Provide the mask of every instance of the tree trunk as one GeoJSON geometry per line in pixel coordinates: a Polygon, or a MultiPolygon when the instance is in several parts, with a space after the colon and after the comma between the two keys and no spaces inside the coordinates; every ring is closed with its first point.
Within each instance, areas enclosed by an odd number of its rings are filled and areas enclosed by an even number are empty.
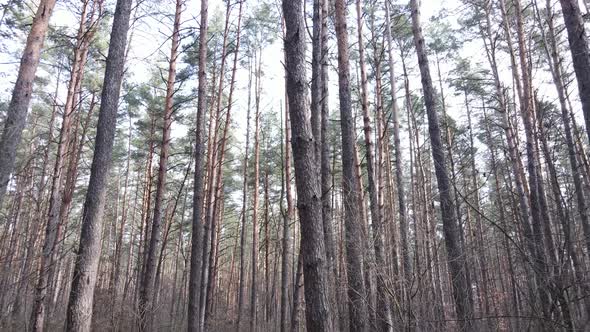
{"type": "MultiPolygon", "coordinates": [[[[546,251],[546,244],[543,236],[544,231],[543,229],[544,225],[548,225],[550,221],[543,213],[544,208],[542,203],[542,197],[544,193],[542,189],[542,180],[537,162],[538,154],[534,132],[534,119],[531,80],[529,75],[528,54],[526,47],[523,18],[522,17],[522,8],[520,4],[520,0],[516,0],[514,4],[515,8],[519,60],[520,64],[522,81],[522,89],[519,94],[520,108],[523,124],[525,129],[528,178],[529,186],[529,196],[532,215],[532,242],[535,249],[534,258],[536,271],[539,277],[539,289],[538,293],[541,309],[546,319],[550,319],[548,280],[550,277],[546,273],[552,274],[548,267],[547,256],[551,257],[549,252],[546,251]]],[[[517,67],[513,67],[514,76],[518,86],[518,76],[517,67]]],[[[505,22],[508,18],[504,9],[503,15],[505,22]]],[[[545,325],[545,322],[540,322],[541,327],[545,325]]]]}
{"type": "MultiPolygon", "coordinates": [[[[395,183],[397,190],[399,220],[400,242],[402,261],[402,272],[406,288],[410,280],[410,274],[412,270],[409,251],[408,238],[408,230],[407,211],[403,178],[403,160],[401,154],[401,145],[399,123],[399,108],[397,102],[397,94],[395,70],[395,65],[393,59],[393,43],[391,33],[391,27],[389,9],[389,2],[385,0],[386,18],[386,25],[385,32],[388,46],[387,51],[388,55],[390,80],[392,103],[391,114],[393,125],[393,131],[395,166],[395,183]]],[[[409,303],[405,304],[409,307],[409,303]]]]}
{"type": "Polygon", "coordinates": [[[208,22],[208,0],[201,0],[200,17],[199,53],[198,66],[198,91],[196,125],[195,158],[194,192],[193,201],[193,209],[192,232],[189,290],[188,321],[188,332],[199,332],[200,318],[199,303],[200,295],[199,293],[201,269],[203,264],[201,254],[203,249],[202,238],[203,234],[202,215],[204,189],[203,185],[204,173],[203,165],[204,153],[204,120],[206,109],[206,83],[207,42],[208,22]]]}
{"type": "Polygon", "coordinates": [[[30,102],[32,97],[33,85],[37,68],[40,61],[40,54],[48,28],[49,22],[56,0],[42,0],[39,4],[22,55],[18,74],[6,115],[4,123],[4,127],[0,141],[0,204],[1,206],[10,180],[10,176],[13,171],[15,163],[17,149],[20,142],[23,130],[26,124],[26,119],[30,102]]]}
{"type": "Polygon", "coordinates": [[[294,159],[297,193],[301,230],[301,249],[305,287],[306,311],[306,328],[312,331],[333,331],[329,299],[329,288],[326,270],[326,253],[324,239],[323,225],[320,221],[322,212],[320,177],[315,154],[315,143],[308,112],[306,108],[307,90],[307,83],[305,71],[305,31],[303,17],[303,4],[301,0],[283,0],[282,4],[286,29],[286,36],[284,40],[287,78],[287,88],[291,126],[293,133],[292,146],[294,159]]]}
{"type": "MultiPolygon", "coordinates": [[[[132,124],[131,116],[129,119],[128,142],[127,150],[124,191],[123,196],[123,209],[115,246],[115,259],[112,280],[111,291],[115,305],[115,309],[113,314],[113,318],[116,326],[117,314],[117,301],[121,269],[121,265],[123,240],[123,233],[124,233],[127,220],[128,208],[128,192],[130,168],[131,154],[132,124]]],[[[136,198],[138,193],[136,190],[136,198]]]]}
{"type": "Polygon", "coordinates": [[[472,320],[473,301],[471,287],[468,283],[467,270],[465,259],[465,253],[460,241],[459,226],[455,213],[455,208],[451,197],[449,177],[447,171],[437,112],[437,104],[431,77],[421,24],[418,0],[410,0],[412,16],[412,27],[420,71],[426,108],[432,152],[440,199],[444,235],[448,259],[448,266],[451,280],[456,312],[459,320],[459,328],[463,331],[471,331],[473,324],[472,320]]]}
{"type": "MultiPolygon", "coordinates": [[[[266,324],[270,323],[271,312],[270,299],[270,294],[273,290],[273,286],[271,286],[270,279],[269,253],[270,249],[269,219],[269,169],[268,158],[265,158],[267,163],[265,170],[264,179],[264,231],[265,237],[264,241],[265,257],[265,264],[264,262],[265,270],[264,285],[266,285],[265,293],[264,308],[264,320],[266,324]]],[[[266,144],[267,148],[268,148],[268,143],[266,144]]]]}
{"type": "Polygon", "coordinates": [[[286,99],[285,116],[285,133],[284,150],[284,179],[286,195],[287,205],[286,211],[283,212],[282,256],[281,267],[281,317],[280,332],[286,332],[289,324],[288,315],[289,285],[290,273],[289,264],[290,254],[292,249],[290,238],[291,238],[290,225],[293,210],[291,190],[291,172],[290,143],[291,139],[290,134],[289,113],[288,106],[288,102],[286,99]]]}
{"type": "Polygon", "coordinates": [[[299,317],[301,298],[301,288],[304,286],[301,280],[303,276],[303,263],[301,254],[301,250],[298,255],[296,272],[294,284],[293,297],[293,308],[291,318],[291,331],[296,332],[300,330],[300,324],[299,317]]]}
{"type": "Polygon", "coordinates": [[[97,269],[101,251],[100,242],[102,235],[102,218],[105,200],[106,188],[106,182],[110,166],[116,127],[116,116],[118,108],[119,97],[124,68],[125,53],[132,1],[128,0],[118,0],[114,17],[104,79],[94,152],[88,189],[84,206],[80,244],[77,254],[72,285],[67,313],[66,330],[71,331],[90,331],[92,316],[92,309],[97,269]]]}
{"type": "Polygon", "coordinates": [[[82,47],[83,39],[86,32],[86,13],[88,0],[83,5],[76,42],[72,67],[62,119],[56,157],[53,172],[48,214],[45,235],[33,308],[31,315],[31,327],[33,331],[43,331],[46,312],[47,296],[55,270],[55,251],[59,237],[60,212],[62,203],[63,184],[66,160],[68,153],[72,123],[75,109],[76,97],[79,92],[85,61],[85,53],[82,47]]]}
{"type": "MultiPolygon", "coordinates": [[[[79,161],[74,158],[78,156],[75,145],[77,130],[72,133],[72,127],[74,123],[74,117],[79,118],[80,111],[75,115],[78,98],[81,88],[90,43],[95,33],[96,16],[100,17],[101,13],[97,13],[94,5],[87,14],[89,1],[84,1],[75,44],[70,78],[63,113],[56,159],[54,165],[45,240],[39,277],[37,282],[36,297],[30,324],[34,330],[43,329],[44,316],[47,315],[45,307],[49,303],[45,298],[50,291],[57,269],[58,264],[57,257],[64,233],[62,229],[67,222],[66,218],[70,208],[75,176],[71,167],[79,161]],[[67,165],[68,154],[70,158],[70,165],[67,165]]],[[[91,101],[90,113],[95,105],[91,101]]]]}
{"type": "Polygon", "coordinates": [[[248,176],[249,147],[250,131],[250,116],[252,75],[251,61],[249,62],[248,95],[247,109],[246,142],[243,166],[242,216],[240,230],[240,269],[238,297],[238,310],[237,329],[241,328],[244,306],[245,295],[246,269],[245,253],[246,235],[247,211],[248,176]]]}
{"type": "MultiPolygon", "coordinates": [[[[526,240],[525,243],[530,256],[535,257],[535,250],[532,239],[531,220],[531,210],[528,198],[528,191],[523,176],[519,153],[516,144],[515,132],[509,117],[509,112],[508,103],[501,82],[497,64],[495,43],[491,28],[491,8],[486,6],[485,11],[486,16],[485,21],[486,29],[481,31],[482,36],[486,50],[487,56],[492,72],[494,78],[495,92],[499,105],[502,124],[505,133],[508,153],[518,195],[520,218],[522,234],[526,240]]],[[[529,289],[534,289],[537,275],[533,274],[527,281],[529,289]]],[[[511,45],[510,31],[504,23],[504,29],[508,43],[511,45]]],[[[516,67],[516,62],[513,55],[511,58],[512,67],[516,67]]],[[[530,301],[536,301],[534,297],[530,301]]]]}
{"type": "Polygon", "coordinates": [[[155,133],[155,120],[149,112],[150,121],[149,140],[148,153],[145,170],[145,174],[144,178],[145,184],[143,192],[139,234],[137,262],[136,267],[136,280],[134,292],[134,306],[135,308],[140,297],[141,283],[145,269],[147,250],[147,239],[149,235],[149,217],[151,208],[152,190],[153,182],[152,169],[155,141],[154,135],[155,133]]]}
{"type": "Polygon", "coordinates": [[[340,108],[342,139],[343,201],[345,212],[346,255],[348,286],[348,304],[350,319],[350,329],[356,331],[365,331],[369,329],[367,319],[369,315],[367,305],[368,300],[365,286],[364,263],[363,219],[359,216],[360,189],[356,180],[355,161],[355,144],[354,120],[352,112],[351,97],[349,63],[348,36],[346,20],[346,6],[344,0],[336,0],[335,19],[338,50],[338,67],[340,108]]]}
{"type": "Polygon", "coordinates": [[[321,130],[322,81],[321,83],[322,76],[321,71],[322,43],[321,32],[322,28],[321,21],[321,7],[320,0],[313,0],[313,14],[312,19],[313,23],[312,32],[312,60],[311,64],[312,68],[311,87],[311,102],[310,106],[311,112],[311,118],[310,120],[315,143],[315,150],[316,160],[320,168],[321,130]]]}
{"type": "MultiPolygon", "coordinates": [[[[588,44],[588,35],[585,30],[584,21],[577,0],[560,0],[565,26],[567,30],[568,40],[573,61],[573,65],[576,76],[579,94],[582,105],[585,121],[587,134],[590,140],[590,50],[588,44]]],[[[590,235],[588,231],[590,227],[584,225],[586,241],[590,244],[590,235]]]]}
{"type": "MultiPolygon", "coordinates": [[[[227,142],[228,131],[231,126],[231,115],[233,95],[237,68],[237,63],[239,52],[242,9],[243,2],[240,2],[238,16],[235,46],[232,73],[230,83],[230,90],[227,102],[227,108],[225,122],[221,144],[220,151],[218,155],[217,170],[217,177],[215,187],[215,194],[216,196],[214,210],[218,210],[218,208],[221,204],[220,199],[223,189],[223,167],[227,142]]],[[[214,274],[212,269],[210,267],[207,285],[208,285],[207,298],[206,300],[209,314],[206,311],[205,318],[205,327],[208,323],[208,319],[212,305],[212,298],[214,294],[214,274]]],[[[218,91],[217,109],[218,113],[221,109],[221,99],[223,88],[223,75],[221,75],[218,91]]],[[[213,233],[217,226],[219,230],[222,227],[217,225],[214,217],[211,232],[213,233]]],[[[226,16],[226,22],[229,22],[229,3],[228,6],[226,16]]],[[[215,255],[210,255],[210,265],[215,255]]],[[[227,36],[227,31],[228,27],[227,25],[225,35],[227,36]]],[[[226,54],[225,49],[222,54],[226,54]]],[[[221,71],[223,74],[223,69],[221,71]]]]}
{"type": "Polygon", "coordinates": [[[140,331],[151,329],[153,313],[154,283],[156,270],[156,266],[158,259],[157,255],[161,239],[161,231],[163,203],[166,193],[166,174],[167,172],[173,109],[174,103],[174,87],[176,76],[176,61],[178,56],[179,40],[180,18],[182,10],[182,0],[176,0],[176,6],[173,27],[171,50],[169,63],[168,76],[166,83],[166,92],[164,110],[164,117],[161,146],[159,162],[152,224],[147,256],[146,269],[141,281],[139,324],[138,324],[140,331]]]}
{"type": "MultiPolygon", "coordinates": [[[[211,96],[212,104],[209,121],[208,155],[207,168],[208,168],[206,200],[206,208],[203,239],[203,248],[202,257],[203,265],[201,275],[199,313],[201,330],[205,330],[205,324],[208,323],[207,304],[213,294],[209,294],[210,284],[209,276],[212,274],[213,263],[215,260],[213,248],[215,247],[216,211],[218,204],[216,187],[221,174],[218,170],[218,157],[220,157],[218,151],[218,123],[221,123],[220,119],[221,115],[221,97],[223,94],[223,84],[225,77],[225,68],[227,56],[227,41],[229,29],[230,7],[229,2],[226,7],[225,25],[223,35],[219,81],[218,85],[212,84],[211,89],[212,93],[211,96]]],[[[216,74],[214,70],[212,81],[217,83],[216,74]]]]}
{"type": "Polygon", "coordinates": [[[320,156],[322,207],[322,220],[324,227],[324,231],[327,261],[327,271],[329,279],[330,289],[330,302],[333,313],[332,317],[333,321],[333,327],[338,330],[339,315],[336,286],[337,270],[335,258],[335,249],[332,210],[332,201],[333,197],[331,161],[330,158],[331,150],[329,136],[330,130],[328,84],[328,68],[329,64],[328,41],[328,0],[320,0],[321,10],[320,14],[321,28],[320,36],[321,52],[320,65],[321,63],[320,80],[320,87],[321,91],[320,100],[321,104],[320,145],[320,156]]]}
{"type": "Polygon", "coordinates": [[[257,280],[258,258],[258,252],[259,248],[258,243],[258,218],[259,180],[259,147],[260,105],[261,83],[261,48],[258,51],[258,59],[255,55],[255,64],[256,69],[255,78],[255,115],[254,150],[254,177],[253,182],[254,182],[252,206],[252,241],[251,264],[252,268],[251,283],[250,314],[250,330],[253,331],[256,325],[257,319],[257,280]],[[257,59],[258,64],[256,64],[257,59]]]}
{"type": "Polygon", "coordinates": [[[58,71],[57,76],[56,89],[53,97],[54,101],[51,114],[51,118],[49,124],[49,128],[47,144],[44,148],[41,171],[37,185],[37,191],[33,201],[35,201],[34,210],[35,219],[32,221],[33,225],[31,230],[29,221],[26,228],[26,234],[27,244],[24,250],[24,259],[15,295],[15,301],[12,312],[13,317],[19,319],[23,297],[22,295],[26,290],[30,267],[34,253],[35,242],[38,228],[41,228],[42,220],[43,196],[47,183],[46,176],[49,166],[49,156],[51,145],[53,138],[54,123],[57,113],[57,95],[59,91],[59,79],[62,71],[58,71]]]}
{"type": "Polygon", "coordinates": [[[377,282],[377,300],[376,321],[371,323],[380,331],[388,331],[392,329],[391,313],[385,281],[385,255],[383,251],[384,239],[384,233],[383,222],[380,210],[378,198],[378,185],[376,179],[375,161],[373,149],[371,121],[368,102],[368,84],[364,44],[362,28],[363,24],[362,17],[362,10],[361,0],[356,0],[357,25],[359,54],[359,61],[361,78],[361,105],[363,116],[363,127],[365,146],[365,160],[367,168],[368,185],[372,231],[375,254],[375,270],[377,282]]]}
{"type": "MultiPolygon", "coordinates": [[[[570,117],[570,111],[567,105],[566,92],[564,85],[561,63],[558,53],[557,42],[557,38],[554,25],[552,8],[550,0],[547,0],[546,7],[546,18],[548,30],[548,36],[547,37],[542,29],[543,43],[554,83],[560,104],[561,115],[568,152],[570,167],[572,174],[580,219],[583,227],[589,225],[587,212],[587,208],[581,175],[580,166],[577,159],[574,139],[572,133],[570,117]]],[[[575,276],[579,280],[583,280],[582,271],[578,254],[574,246],[574,240],[572,236],[568,218],[560,218],[564,237],[565,246],[572,262],[575,276]]],[[[590,317],[590,298],[584,299],[586,315],[590,317]]],[[[587,292],[589,286],[582,282],[581,288],[587,292]]],[[[536,9],[537,15],[540,24],[541,18],[537,7],[536,9]]],[[[587,240],[585,245],[589,248],[587,240]]]]}

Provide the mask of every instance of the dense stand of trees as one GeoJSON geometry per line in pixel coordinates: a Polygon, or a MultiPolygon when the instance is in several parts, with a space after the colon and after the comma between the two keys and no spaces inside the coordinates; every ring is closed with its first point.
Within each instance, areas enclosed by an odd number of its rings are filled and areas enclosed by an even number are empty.
{"type": "Polygon", "coordinates": [[[584,331],[590,326],[590,225],[587,199],[590,194],[590,58],[586,2],[571,0],[456,0],[447,3],[391,0],[175,1],[89,0],[9,0],[2,3],[0,21],[2,72],[7,79],[0,97],[0,330],[275,331],[524,331],[584,331]]]}

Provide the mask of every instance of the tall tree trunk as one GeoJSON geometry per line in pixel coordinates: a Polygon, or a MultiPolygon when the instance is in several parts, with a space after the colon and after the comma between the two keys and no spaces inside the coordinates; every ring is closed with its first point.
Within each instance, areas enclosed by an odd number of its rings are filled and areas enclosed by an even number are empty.
{"type": "MultiPolygon", "coordinates": [[[[546,319],[550,319],[549,298],[549,280],[551,272],[548,267],[547,256],[552,257],[551,251],[547,251],[546,246],[550,244],[544,241],[544,225],[548,225],[551,222],[543,212],[544,209],[542,200],[544,195],[542,188],[542,179],[539,167],[537,163],[538,154],[534,132],[534,116],[531,81],[529,73],[528,56],[526,45],[521,5],[520,0],[516,0],[514,4],[515,5],[516,27],[522,82],[522,89],[519,94],[521,116],[525,130],[528,178],[530,192],[529,196],[532,215],[532,241],[536,251],[534,257],[537,273],[539,277],[539,296],[541,309],[546,319]]],[[[513,70],[518,90],[518,73],[515,66],[513,70]]],[[[504,20],[508,20],[505,9],[503,13],[504,20]]],[[[545,326],[545,322],[540,322],[541,326],[545,326]]]]}
{"type": "Polygon", "coordinates": [[[375,270],[377,282],[377,300],[376,321],[371,323],[380,331],[388,331],[392,329],[391,312],[388,296],[387,287],[385,283],[385,256],[383,247],[384,243],[384,233],[383,222],[380,210],[378,198],[378,184],[376,180],[375,160],[373,149],[371,121],[368,102],[368,83],[367,75],[363,33],[362,8],[361,0],[356,0],[357,25],[361,87],[361,105],[363,116],[363,127],[365,146],[365,160],[367,168],[368,185],[372,231],[375,254],[375,270]]]}
{"type": "Polygon", "coordinates": [[[284,40],[287,78],[287,88],[291,126],[293,133],[292,145],[294,160],[298,205],[301,229],[301,250],[305,283],[306,327],[312,331],[333,331],[329,302],[329,288],[326,270],[326,261],[325,238],[321,219],[322,209],[320,175],[315,154],[315,143],[308,112],[306,108],[307,88],[305,69],[305,33],[302,0],[283,0],[282,5],[286,29],[286,36],[284,40]]]}
{"type": "MultiPolygon", "coordinates": [[[[558,53],[557,42],[557,38],[554,25],[551,1],[546,0],[546,8],[547,36],[542,29],[543,43],[554,83],[560,104],[561,118],[564,127],[565,139],[567,145],[570,167],[573,180],[579,214],[582,222],[582,226],[589,224],[585,193],[584,192],[580,168],[576,154],[575,144],[572,133],[570,117],[570,111],[567,105],[566,92],[564,85],[561,63],[558,53]]],[[[560,218],[564,237],[565,247],[571,259],[576,279],[582,280],[583,268],[574,245],[571,226],[566,218],[560,218]]],[[[586,315],[590,318],[590,298],[584,299],[586,315]]],[[[588,285],[581,283],[581,288],[588,292],[588,285]]],[[[537,17],[540,24],[541,18],[538,8],[536,8],[537,17]]]]}
{"type": "Polygon", "coordinates": [[[139,322],[138,326],[141,331],[151,329],[153,313],[154,285],[156,266],[158,259],[157,255],[161,239],[161,231],[163,203],[166,193],[166,177],[170,145],[170,139],[174,101],[174,88],[176,76],[176,61],[178,56],[180,23],[183,1],[177,0],[176,5],[173,27],[171,48],[167,81],[166,82],[166,90],[162,136],[155,197],[152,224],[147,256],[146,269],[141,281],[140,302],[139,322]]]}
{"type": "MultiPolygon", "coordinates": [[[[111,291],[115,305],[115,311],[117,310],[117,299],[118,295],[121,270],[121,266],[123,239],[123,235],[127,221],[128,207],[127,199],[128,195],[129,177],[130,172],[131,150],[132,128],[132,121],[130,116],[129,119],[128,141],[127,154],[127,158],[125,174],[125,180],[123,198],[123,211],[115,245],[115,259],[112,280],[111,291]]],[[[114,311],[114,319],[117,320],[116,314],[114,311]]],[[[138,193],[136,190],[136,199],[138,193]]],[[[127,258],[131,260],[131,257],[127,258]]]]}
{"type": "MultiPolygon", "coordinates": [[[[240,41],[241,21],[243,2],[240,2],[238,16],[235,46],[232,73],[230,83],[230,90],[227,102],[227,108],[225,122],[221,144],[220,151],[218,155],[217,170],[217,180],[215,186],[215,194],[216,196],[214,209],[218,209],[221,204],[219,197],[222,195],[223,179],[223,167],[227,142],[228,132],[231,125],[231,115],[233,95],[235,85],[235,81],[237,69],[237,63],[239,52],[240,41]]],[[[207,304],[208,310],[212,310],[211,305],[215,287],[214,286],[214,274],[212,269],[209,269],[208,286],[207,304]]],[[[217,109],[219,113],[221,109],[221,99],[223,88],[223,75],[221,75],[218,91],[217,109]]],[[[214,217],[211,232],[214,232],[216,227],[221,228],[221,226],[216,226],[214,217]]],[[[229,3],[228,5],[226,17],[226,22],[229,22],[229,3]]],[[[207,320],[210,314],[206,313],[205,316],[205,326],[207,326],[207,320]]],[[[214,255],[210,255],[210,265],[211,263],[211,259],[215,257],[214,255]]],[[[226,25],[226,30],[229,28],[226,25]]],[[[224,49],[223,54],[226,54],[224,49]]]]}
{"type": "Polygon", "coordinates": [[[260,114],[261,75],[261,48],[255,54],[255,65],[256,69],[255,78],[255,113],[254,150],[254,177],[253,181],[254,185],[253,191],[252,210],[252,245],[251,260],[252,272],[251,279],[250,318],[250,330],[253,332],[257,321],[257,280],[258,258],[258,252],[259,248],[258,241],[258,207],[260,174],[259,169],[259,148],[260,144],[259,140],[260,114]],[[256,54],[259,55],[257,60],[256,54]]]}
{"type": "Polygon", "coordinates": [[[76,42],[72,67],[62,119],[56,158],[54,164],[48,214],[42,253],[33,308],[31,315],[31,327],[34,332],[43,330],[46,313],[46,306],[48,302],[47,296],[55,270],[55,251],[59,237],[59,213],[61,209],[64,177],[66,160],[70,143],[70,137],[75,108],[76,98],[79,89],[85,61],[82,57],[84,53],[82,46],[84,34],[86,33],[86,15],[88,0],[83,5],[76,42]]]}
{"type": "Polygon", "coordinates": [[[349,64],[348,35],[346,20],[346,5],[344,0],[336,0],[335,5],[335,19],[338,50],[338,64],[339,92],[342,140],[343,195],[343,202],[345,210],[346,253],[348,285],[348,303],[350,319],[350,328],[355,331],[366,331],[370,327],[367,321],[368,313],[364,271],[364,262],[363,219],[359,216],[360,189],[356,180],[355,161],[355,145],[354,118],[352,113],[349,64]]]}
{"type": "MultiPolygon", "coordinates": [[[[96,8],[92,8],[90,13],[86,13],[90,2],[86,0],[83,4],[73,57],[73,62],[62,119],[56,159],[54,165],[47,223],[43,248],[43,252],[37,285],[36,294],[31,320],[33,330],[42,330],[46,312],[46,305],[51,303],[46,298],[53,282],[57,270],[58,261],[56,261],[63,235],[62,227],[67,221],[66,215],[69,211],[75,182],[73,178],[78,174],[72,174],[74,165],[79,161],[74,157],[80,156],[76,152],[76,140],[77,130],[72,134],[72,127],[76,109],[77,97],[80,92],[90,42],[94,34],[97,21],[95,20],[96,8]],[[67,158],[70,154],[70,165],[67,165],[67,158]]],[[[91,103],[90,115],[94,106],[93,101],[91,103]]],[[[102,7],[102,2],[98,5],[102,7]]],[[[75,117],[79,119],[79,114],[75,117]]]]}
{"type": "MultiPolygon", "coordinates": [[[[509,111],[508,102],[502,85],[500,80],[500,76],[497,64],[495,39],[491,29],[491,6],[485,6],[485,29],[480,30],[486,50],[486,54],[492,70],[492,74],[494,78],[495,92],[499,105],[502,124],[505,133],[508,153],[518,196],[520,218],[522,234],[525,239],[525,244],[530,256],[527,260],[529,261],[535,257],[535,248],[532,240],[531,219],[532,218],[531,209],[528,198],[528,191],[523,176],[519,153],[516,143],[515,131],[509,118],[509,111]]],[[[529,289],[534,289],[537,275],[533,274],[527,281],[529,289]]],[[[511,34],[506,24],[503,24],[503,28],[506,35],[507,42],[511,45],[511,34]]],[[[516,68],[516,60],[511,51],[511,65],[516,68]]],[[[501,1],[501,11],[504,12],[503,7],[501,1]]],[[[529,300],[537,302],[534,297],[529,300]]],[[[520,80],[515,81],[520,85],[520,80]]],[[[513,183],[510,180],[509,184],[513,183]]]]}
{"type": "MultiPolygon", "coordinates": [[[[480,199],[478,173],[476,166],[476,150],[474,140],[473,127],[471,109],[467,98],[467,94],[465,92],[465,104],[468,118],[469,138],[471,154],[472,155],[470,161],[471,171],[472,191],[474,194],[474,202],[472,208],[474,213],[478,231],[476,243],[477,243],[478,256],[477,260],[481,271],[482,293],[483,301],[484,305],[483,312],[486,316],[490,316],[490,287],[488,283],[488,273],[487,262],[484,238],[482,212],[480,204],[480,199]]],[[[495,329],[493,320],[489,319],[487,320],[488,328],[491,330],[495,329]]]]}
{"type": "MultiPolygon", "coordinates": [[[[403,161],[401,153],[401,146],[399,122],[399,108],[397,102],[397,92],[394,60],[393,55],[393,43],[391,33],[391,28],[389,9],[389,1],[385,1],[386,17],[386,24],[385,33],[387,40],[388,47],[387,48],[389,67],[391,94],[392,99],[391,114],[393,125],[393,131],[395,166],[395,185],[397,190],[399,221],[400,242],[402,261],[402,270],[404,281],[404,288],[408,287],[410,280],[410,274],[412,270],[410,258],[408,239],[408,228],[407,211],[403,178],[403,161]]],[[[406,304],[410,310],[410,304],[406,303],[406,304]]],[[[404,301],[410,301],[407,297],[404,301]]]]}
{"type": "Polygon", "coordinates": [[[101,251],[100,242],[102,235],[102,218],[105,200],[107,178],[110,167],[116,126],[116,118],[125,60],[125,52],[131,9],[132,0],[118,0],[114,17],[104,79],[94,152],[88,189],[85,200],[79,249],[77,253],[73,279],[67,312],[66,331],[89,331],[91,326],[93,301],[97,270],[101,251]]]}
{"type": "Polygon", "coordinates": [[[320,76],[320,87],[321,91],[320,100],[321,104],[320,145],[320,157],[322,204],[322,219],[324,227],[324,231],[327,261],[327,267],[330,285],[334,285],[330,288],[331,309],[334,311],[332,317],[334,329],[338,329],[339,315],[336,286],[337,270],[335,258],[335,249],[332,210],[333,189],[332,186],[332,172],[330,162],[331,147],[329,136],[330,130],[328,84],[329,49],[328,46],[328,0],[320,0],[321,10],[320,14],[321,28],[320,38],[321,50],[321,54],[320,63],[321,67],[320,76]]]}
{"type": "Polygon", "coordinates": [[[471,331],[473,324],[472,320],[473,300],[471,287],[468,283],[467,270],[465,259],[465,253],[460,241],[459,226],[455,213],[455,208],[451,197],[450,184],[448,176],[437,111],[437,105],[434,88],[432,82],[420,19],[420,12],[418,0],[410,0],[412,16],[412,27],[420,71],[426,108],[432,153],[440,198],[444,237],[446,246],[448,266],[451,280],[456,312],[459,320],[459,328],[463,331],[471,331]]]}
{"type": "Polygon", "coordinates": [[[246,142],[243,166],[242,216],[240,230],[240,269],[238,297],[238,310],[237,329],[241,328],[244,307],[245,293],[246,272],[245,249],[247,229],[246,230],[247,218],[247,204],[248,182],[249,143],[250,135],[250,117],[252,74],[251,62],[249,62],[248,94],[247,110],[246,142]]]}
{"type": "Polygon", "coordinates": [[[208,21],[208,0],[201,0],[200,19],[198,73],[198,91],[196,125],[195,158],[194,192],[193,201],[193,211],[192,230],[191,253],[189,285],[188,324],[188,332],[199,332],[200,319],[199,302],[200,297],[199,293],[201,269],[203,264],[201,254],[203,249],[202,238],[203,234],[202,215],[204,188],[203,184],[204,174],[203,162],[205,150],[204,143],[204,120],[206,109],[206,83],[207,43],[208,21]]]}
{"type": "MultiPolygon", "coordinates": [[[[215,257],[213,248],[215,247],[216,211],[218,204],[216,187],[217,188],[217,181],[221,178],[221,174],[218,170],[218,159],[219,155],[218,148],[218,123],[220,123],[221,111],[221,97],[223,94],[223,84],[225,77],[225,68],[227,56],[227,43],[229,28],[230,9],[232,9],[228,1],[226,8],[225,25],[223,35],[219,81],[218,85],[212,84],[211,88],[212,92],[211,98],[212,102],[209,123],[208,154],[208,160],[207,164],[208,170],[207,182],[205,224],[203,238],[203,250],[202,254],[203,266],[201,270],[200,301],[199,305],[201,330],[204,330],[207,318],[207,304],[213,294],[209,293],[210,286],[209,275],[212,275],[213,262],[215,261],[215,257]]],[[[215,70],[212,81],[216,83],[215,70]]]]}
{"type": "MultiPolygon", "coordinates": [[[[273,284],[271,287],[270,278],[269,253],[270,247],[269,220],[269,168],[268,158],[265,158],[267,162],[267,165],[265,169],[264,180],[264,231],[265,237],[264,241],[265,255],[265,264],[264,262],[265,270],[264,285],[266,285],[265,293],[264,308],[264,320],[266,324],[269,324],[271,316],[270,298],[270,294],[273,290],[273,284]]],[[[268,149],[268,142],[266,146],[268,149]]]]}
{"type": "Polygon", "coordinates": [[[39,4],[22,55],[19,70],[8,108],[0,142],[0,206],[2,204],[15,163],[17,149],[20,142],[23,130],[26,124],[26,119],[30,102],[32,97],[32,93],[35,76],[40,59],[40,54],[48,28],[49,22],[56,0],[42,0],[39,4]]]}
{"type": "Polygon", "coordinates": [[[26,235],[27,241],[24,251],[24,259],[21,270],[15,296],[15,301],[12,312],[13,317],[18,318],[21,312],[23,296],[21,294],[26,291],[30,267],[34,253],[37,230],[42,227],[42,220],[43,196],[48,181],[46,178],[49,166],[49,156],[51,145],[53,138],[54,124],[57,113],[57,97],[59,90],[59,79],[61,75],[61,71],[57,72],[56,89],[53,97],[54,103],[52,109],[49,127],[47,144],[44,148],[41,171],[37,185],[37,191],[33,198],[35,202],[34,209],[35,218],[32,222],[32,229],[29,221],[26,228],[28,234],[26,235]]]}
{"type": "Polygon", "coordinates": [[[144,179],[145,183],[143,191],[142,204],[139,233],[140,237],[138,243],[138,251],[136,269],[136,280],[134,292],[134,306],[135,308],[140,297],[141,283],[141,278],[143,277],[145,269],[147,250],[147,239],[149,235],[149,217],[151,208],[153,179],[152,173],[153,171],[152,167],[155,144],[155,120],[149,112],[148,115],[150,117],[149,142],[147,159],[146,163],[144,179]]]}
{"type": "MultiPolygon", "coordinates": [[[[56,234],[57,241],[51,259],[49,274],[49,285],[55,278],[56,271],[60,274],[59,266],[62,260],[57,260],[57,264],[52,263],[56,260],[56,255],[62,255],[71,207],[78,174],[78,166],[83,147],[86,142],[89,122],[96,106],[95,93],[92,94],[88,111],[83,122],[81,136],[78,132],[81,120],[81,104],[79,100],[81,92],[83,79],[90,46],[100,21],[103,17],[103,1],[99,0],[93,3],[89,13],[81,14],[89,16],[85,19],[81,18],[74,58],[74,65],[72,69],[73,81],[69,88],[64,109],[64,120],[67,113],[74,113],[74,132],[68,133],[71,129],[64,131],[64,136],[69,136],[66,147],[63,151],[65,157],[69,155],[68,161],[63,161],[61,173],[63,184],[63,193],[55,196],[61,196],[61,200],[58,204],[59,210],[56,234]]],[[[87,0],[84,5],[90,5],[87,0]]]]}
{"type": "Polygon", "coordinates": [[[281,268],[281,302],[280,306],[281,314],[280,332],[286,332],[289,324],[288,315],[289,285],[290,273],[289,264],[290,254],[292,249],[290,240],[291,236],[290,227],[293,208],[291,190],[291,172],[290,143],[291,139],[289,119],[288,100],[285,100],[285,121],[284,160],[284,180],[286,195],[287,206],[286,211],[283,212],[282,255],[281,268]]]}
{"type": "MultiPolygon", "coordinates": [[[[498,208],[500,220],[503,221],[503,227],[507,226],[508,222],[504,208],[504,199],[501,190],[499,172],[496,153],[493,140],[488,118],[486,111],[486,106],[484,101],[483,106],[483,110],[486,142],[490,151],[490,158],[491,168],[494,178],[494,188],[496,191],[496,198],[494,201],[495,206],[498,208]]],[[[515,298],[513,298],[512,305],[506,305],[506,313],[513,311],[516,316],[518,316],[518,304],[515,298]]],[[[506,245],[506,250],[508,254],[508,260],[509,270],[512,266],[509,238],[504,235],[504,242],[506,245]]],[[[514,330],[513,321],[510,318],[509,323],[510,328],[514,330]]],[[[516,295],[516,289],[512,295],[516,295]]],[[[514,280],[514,276],[512,273],[512,280],[514,280]]],[[[503,284],[501,277],[500,283],[503,284]]]]}

